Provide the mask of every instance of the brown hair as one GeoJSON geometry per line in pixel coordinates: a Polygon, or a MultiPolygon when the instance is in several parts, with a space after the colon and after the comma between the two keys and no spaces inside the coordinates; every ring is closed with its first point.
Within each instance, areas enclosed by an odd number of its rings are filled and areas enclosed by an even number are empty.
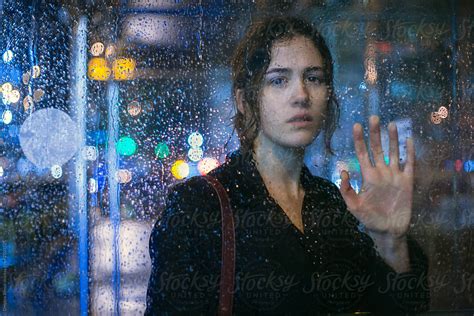
{"type": "Polygon", "coordinates": [[[242,150],[245,153],[253,149],[253,144],[258,132],[260,119],[259,110],[259,97],[263,77],[270,63],[272,46],[277,42],[291,39],[296,36],[303,36],[311,40],[322,56],[325,80],[329,92],[328,105],[324,127],[326,149],[332,154],[331,143],[331,138],[336,128],[339,115],[339,106],[333,91],[333,62],[330,52],[321,35],[311,24],[299,18],[291,17],[269,17],[251,24],[236,50],[231,60],[233,85],[232,90],[235,99],[238,88],[242,90],[245,103],[245,114],[238,111],[236,102],[234,102],[236,113],[233,119],[240,141],[242,150]]]}

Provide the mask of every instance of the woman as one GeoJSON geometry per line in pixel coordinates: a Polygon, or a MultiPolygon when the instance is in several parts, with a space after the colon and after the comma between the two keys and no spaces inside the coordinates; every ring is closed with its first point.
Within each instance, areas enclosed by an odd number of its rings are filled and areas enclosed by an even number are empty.
{"type": "MultiPolygon", "coordinates": [[[[429,298],[426,283],[426,260],[416,243],[407,237],[412,205],[414,150],[413,141],[407,140],[407,161],[402,172],[399,165],[397,126],[389,124],[390,148],[390,164],[385,165],[381,143],[378,117],[370,117],[370,143],[374,164],[370,161],[360,124],[355,124],[353,132],[356,151],[361,167],[363,182],[361,193],[357,194],[350,186],[348,172],[343,172],[340,192],[330,181],[311,175],[303,163],[304,149],[324,130],[327,149],[339,114],[333,90],[332,58],[323,39],[307,22],[294,18],[270,18],[252,24],[237,49],[233,59],[233,89],[237,111],[234,123],[241,142],[241,148],[227,157],[227,162],[209,174],[224,186],[228,194],[235,222],[236,250],[233,314],[311,314],[348,311],[370,311],[384,314],[426,310],[429,298]]],[[[172,188],[166,207],[154,228],[150,241],[150,253],[153,266],[147,296],[147,314],[215,314],[217,310],[221,259],[221,227],[220,206],[216,191],[201,177],[195,177],[172,188]]]]}

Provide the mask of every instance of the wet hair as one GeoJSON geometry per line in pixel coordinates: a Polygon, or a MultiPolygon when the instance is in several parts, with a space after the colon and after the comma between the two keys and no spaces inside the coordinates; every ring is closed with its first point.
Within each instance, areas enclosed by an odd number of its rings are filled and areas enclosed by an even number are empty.
{"type": "Polygon", "coordinates": [[[240,140],[242,152],[246,153],[253,148],[253,143],[258,133],[260,121],[259,106],[259,98],[264,75],[267,70],[271,60],[271,50],[276,43],[292,39],[297,36],[302,36],[310,40],[321,54],[323,61],[324,80],[328,88],[328,105],[323,127],[326,150],[333,155],[331,147],[331,138],[336,128],[339,116],[339,105],[334,94],[333,83],[333,61],[329,50],[322,36],[311,24],[299,18],[293,17],[267,17],[267,18],[254,22],[249,26],[244,36],[238,45],[231,61],[233,85],[232,89],[234,100],[239,89],[243,90],[243,95],[245,114],[237,110],[237,102],[234,102],[235,108],[235,114],[233,118],[234,126],[240,140]]]}

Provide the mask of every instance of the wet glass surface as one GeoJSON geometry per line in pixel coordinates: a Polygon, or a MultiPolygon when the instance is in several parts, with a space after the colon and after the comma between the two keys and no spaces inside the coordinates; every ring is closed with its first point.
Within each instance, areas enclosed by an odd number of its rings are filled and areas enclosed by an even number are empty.
{"type": "Polygon", "coordinates": [[[285,1],[103,1],[79,5],[74,1],[25,1],[5,0],[0,3],[0,171],[0,304],[3,312],[14,315],[43,314],[144,314],[147,283],[151,267],[148,251],[148,242],[151,229],[163,206],[168,188],[179,181],[208,172],[224,161],[225,155],[239,147],[237,135],[233,133],[230,58],[247,25],[262,15],[279,14],[299,15],[314,23],[326,40],[334,58],[335,91],[341,107],[339,126],[333,138],[334,156],[327,154],[321,136],[306,150],[305,162],[311,172],[340,185],[340,169],[349,170],[355,191],[361,189],[360,167],[355,155],[351,132],[355,121],[367,126],[369,115],[378,114],[386,131],[382,133],[383,148],[388,148],[387,124],[396,121],[401,141],[401,160],[405,160],[405,137],[413,137],[416,151],[415,192],[411,232],[429,258],[430,311],[462,311],[474,309],[474,216],[473,85],[473,31],[472,4],[468,1],[325,1],[317,0],[285,1]]]}

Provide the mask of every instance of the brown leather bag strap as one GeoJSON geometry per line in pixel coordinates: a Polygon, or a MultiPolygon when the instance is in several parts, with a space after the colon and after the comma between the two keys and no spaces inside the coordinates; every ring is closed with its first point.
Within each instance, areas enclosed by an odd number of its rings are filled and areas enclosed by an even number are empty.
{"type": "Polygon", "coordinates": [[[208,175],[203,176],[213,187],[217,193],[220,201],[222,226],[222,259],[220,285],[218,315],[222,316],[227,315],[232,315],[233,302],[233,298],[235,278],[235,239],[234,220],[227,192],[218,180],[208,175]]]}

